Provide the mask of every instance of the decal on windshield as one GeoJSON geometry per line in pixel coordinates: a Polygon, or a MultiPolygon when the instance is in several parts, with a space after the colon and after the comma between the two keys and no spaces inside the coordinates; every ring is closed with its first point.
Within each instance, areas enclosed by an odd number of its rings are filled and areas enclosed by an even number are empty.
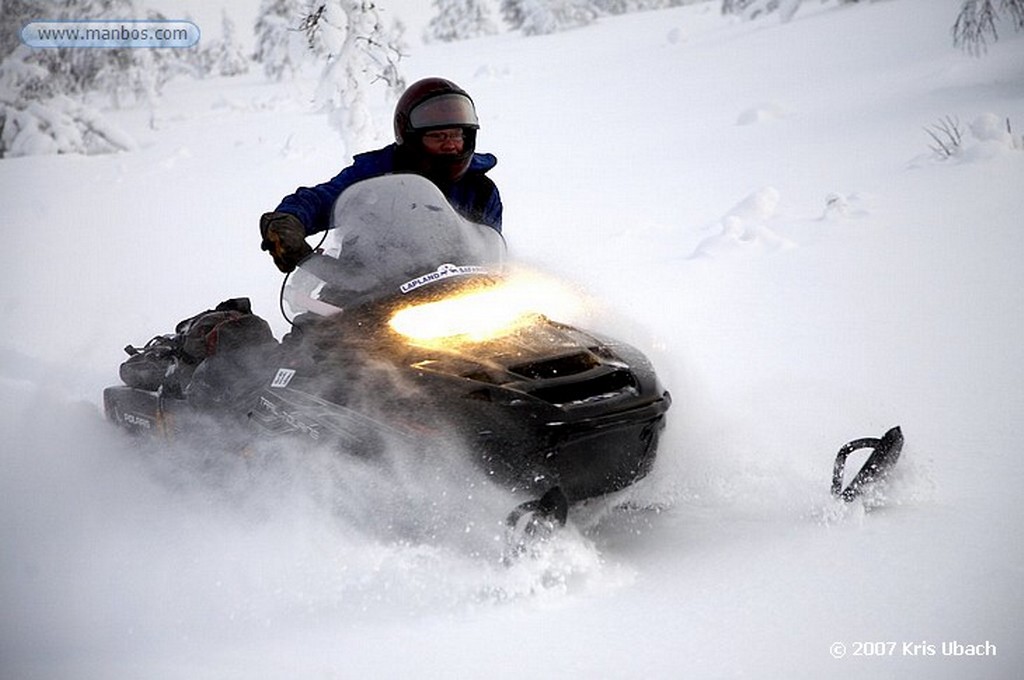
{"type": "Polygon", "coordinates": [[[486,268],[479,266],[468,265],[458,266],[451,264],[443,264],[434,271],[407,282],[400,286],[400,291],[404,294],[439,280],[464,275],[486,273],[486,268]]]}

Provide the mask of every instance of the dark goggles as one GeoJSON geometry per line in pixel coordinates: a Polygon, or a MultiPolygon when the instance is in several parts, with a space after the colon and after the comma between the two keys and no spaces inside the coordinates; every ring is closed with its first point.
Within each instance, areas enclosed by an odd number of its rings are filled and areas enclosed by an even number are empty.
{"type": "Polygon", "coordinates": [[[453,93],[437,96],[429,99],[416,106],[410,113],[409,120],[410,127],[415,130],[430,128],[449,127],[461,127],[480,128],[473,103],[467,96],[453,93]]]}

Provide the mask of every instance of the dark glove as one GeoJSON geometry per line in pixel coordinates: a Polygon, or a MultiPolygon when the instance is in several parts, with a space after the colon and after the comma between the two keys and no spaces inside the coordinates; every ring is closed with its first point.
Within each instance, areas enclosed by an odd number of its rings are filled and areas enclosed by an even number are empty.
{"type": "Polygon", "coordinates": [[[306,233],[304,226],[298,218],[288,213],[279,212],[263,213],[260,222],[260,228],[262,239],[261,249],[270,252],[276,266],[283,272],[291,272],[303,258],[312,253],[312,249],[305,240],[306,233]]]}

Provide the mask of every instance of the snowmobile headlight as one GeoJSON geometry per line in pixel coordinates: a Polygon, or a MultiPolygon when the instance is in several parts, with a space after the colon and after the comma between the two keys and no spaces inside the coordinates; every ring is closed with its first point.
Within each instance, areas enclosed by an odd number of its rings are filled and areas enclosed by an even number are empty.
{"type": "Polygon", "coordinates": [[[392,315],[389,324],[393,330],[410,339],[423,342],[436,341],[458,341],[479,342],[504,336],[532,322],[536,315],[528,306],[528,301],[518,297],[514,289],[506,285],[486,288],[435,301],[409,306],[399,310],[392,315]]]}
{"type": "Polygon", "coordinates": [[[466,342],[479,342],[503,337],[534,323],[540,315],[567,321],[579,318],[586,305],[577,291],[547,276],[522,269],[508,274],[496,284],[493,279],[482,285],[457,295],[403,308],[392,315],[390,326],[394,331],[414,341],[451,343],[466,342]]]}

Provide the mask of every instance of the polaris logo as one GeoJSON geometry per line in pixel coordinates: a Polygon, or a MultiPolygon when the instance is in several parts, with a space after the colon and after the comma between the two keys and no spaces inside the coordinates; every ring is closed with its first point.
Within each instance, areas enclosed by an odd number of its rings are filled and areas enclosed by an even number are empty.
{"type": "Polygon", "coordinates": [[[150,419],[144,416],[128,412],[122,413],[122,421],[127,425],[148,430],[152,428],[152,423],[150,419]]]}
{"type": "Polygon", "coordinates": [[[407,282],[400,286],[401,293],[405,294],[411,291],[440,280],[462,275],[479,274],[487,273],[484,267],[469,265],[458,266],[451,264],[442,264],[434,271],[407,282]]]}

